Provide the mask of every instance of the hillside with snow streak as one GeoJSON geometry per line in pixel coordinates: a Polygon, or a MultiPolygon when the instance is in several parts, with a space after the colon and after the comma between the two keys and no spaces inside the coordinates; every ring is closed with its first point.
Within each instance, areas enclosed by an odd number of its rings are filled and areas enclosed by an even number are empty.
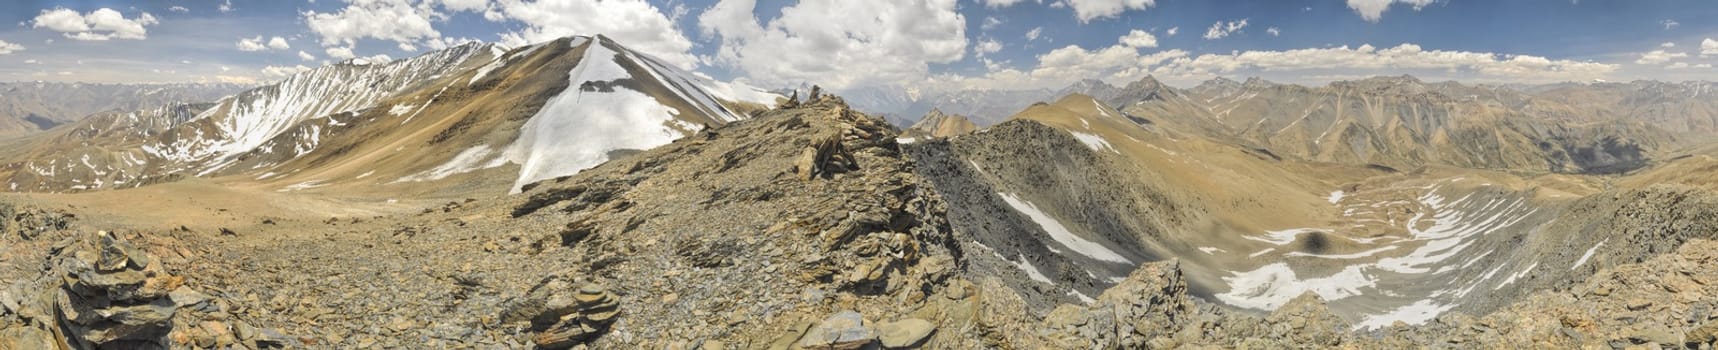
{"type": "Polygon", "coordinates": [[[295,185],[353,183],[409,186],[482,170],[501,168],[517,171],[514,189],[526,183],[575,173],[629,151],[648,149],[698,131],[746,118],[732,106],[771,106],[777,96],[755,88],[716,81],[678,69],[601,37],[572,37],[511,49],[491,44],[472,43],[391,62],[357,59],[301,72],[272,85],[246,91],[201,107],[195,117],[167,119],[170,125],[136,131],[113,125],[89,126],[115,129],[69,137],[33,139],[35,152],[1,159],[0,175],[13,191],[56,192],[125,188],[192,177],[232,177],[264,182],[283,182],[281,189],[295,191],[314,187],[295,185]],[[75,153],[61,152],[69,144],[89,145],[75,153]],[[113,162],[125,162],[126,173],[115,175],[113,162]]]}

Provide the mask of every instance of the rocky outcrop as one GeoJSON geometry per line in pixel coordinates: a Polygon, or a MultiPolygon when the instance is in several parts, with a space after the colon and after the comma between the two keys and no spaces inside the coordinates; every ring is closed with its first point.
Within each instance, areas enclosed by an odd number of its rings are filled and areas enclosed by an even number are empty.
{"type": "Polygon", "coordinates": [[[55,244],[40,277],[30,281],[17,281],[8,289],[0,293],[4,306],[0,316],[9,321],[0,325],[0,345],[11,343],[21,349],[30,349],[42,344],[75,348],[110,348],[225,347],[243,344],[250,348],[294,346],[296,342],[270,330],[259,330],[230,318],[225,311],[229,304],[186,285],[186,277],[171,275],[161,261],[116,233],[101,231],[91,234],[79,234],[55,244]]]}
{"type": "Polygon", "coordinates": [[[558,321],[533,338],[539,348],[548,349],[566,349],[584,342],[605,332],[620,313],[619,302],[614,295],[599,285],[586,285],[577,289],[570,297],[574,304],[561,306],[549,306],[552,311],[559,314],[558,321]]]}
{"type": "Polygon", "coordinates": [[[13,235],[20,239],[31,240],[48,231],[65,229],[76,218],[72,215],[67,213],[47,210],[30,206],[23,206],[7,203],[0,203],[0,234],[13,235]]]}

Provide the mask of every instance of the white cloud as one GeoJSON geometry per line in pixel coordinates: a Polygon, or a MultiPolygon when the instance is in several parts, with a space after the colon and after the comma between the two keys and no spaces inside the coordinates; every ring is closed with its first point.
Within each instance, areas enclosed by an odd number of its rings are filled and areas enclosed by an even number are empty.
{"type": "Polygon", "coordinates": [[[304,71],[310,70],[311,68],[301,65],[294,66],[267,66],[261,70],[265,76],[277,78],[289,76],[304,71]]]}
{"type": "Polygon", "coordinates": [[[1244,18],[1239,20],[1226,22],[1218,21],[1212,25],[1204,35],[1203,38],[1207,40],[1214,40],[1223,38],[1240,31],[1248,25],[1248,19],[1244,18]]]}
{"type": "Polygon", "coordinates": [[[1655,50],[1641,54],[1640,58],[1635,61],[1636,64],[1649,65],[1659,64],[1668,62],[1678,58],[1684,58],[1689,56],[1685,53],[1679,53],[1668,52],[1664,50],[1655,50]]]}
{"type": "Polygon", "coordinates": [[[1420,10],[1434,2],[1436,0],[1346,0],[1347,6],[1361,16],[1364,21],[1376,23],[1381,19],[1382,15],[1391,6],[1396,3],[1410,5],[1416,11],[1420,10]]]}
{"type": "Polygon", "coordinates": [[[63,8],[45,9],[30,22],[33,28],[44,28],[61,33],[66,37],[78,40],[93,40],[128,39],[139,40],[146,39],[147,33],[145,26],[155,25],[159,23],[156,17],[146,12],[141,13],[136,19],[128,19],[120,12],[107,8],[101,8],[86,14],[80,14],[74,10],[63,8]]]}
{"type": "Polygon", "coordinates": [[[1413,70],[1464,73],[1479,78],[1531,81],[1556,81],[1587,80],[1617,71],[1618,65],[1568,60],[1552,60],[1544,57],[1524,55],[1507,55],[1483,52],[1424,50],[1419,45],[1403,44],[1395,47],[1381,50],[1368,45],[1352,49],[1347,47],[1287,50],[1283,51],[1247,51],[1230,54],[1209,54],[1186,60],[1180,60],[1158,68],[1169,74],[1191,75],[1231,73],[1249,70],[1282,72],[1322,70],[1395,74],[1413,70]]]}
{"type": "Polygon", "coordinates": [[[1143,10],[1155,6],[1155,0],[1064,0],[1067,5],[1073,9],[1080,22],[1088,22],[1093,19],[1119,16],[1123,12],[1129,10],[1143,10]]]}
{"type": "Polygon", "coordinates": [[[440,0],[441,4],[447,9],[453,11],[481,11],[486,10],[489,4],[489,0],[440,0]]]}
{"type": "Polygon", "coordinates": [[[1680,25],[1680,23],[1674,20],[1666,19],[1658,22],[1663,26],[1664,30],[1670,30],[1680,25]]]}
{"type": "Polygon", "coordinates": [[[39,61],[35,59],[28,59],[23,62],[26,64],[39,64],[39,61]]]}
{"type": "Polygon", "coordinates": [[[332,58],[340,60],[350,59],[356,57],[351,47],[330,47],[325,49],[325,54],[332,58]]]}
{"type": "Polygon", "coordinates": [[[1677,45],[1673,42],[1665,42],[1661,44],[1660,45],[1661,48],[1673,48],[1677,45]]]}
{"type": "Polygon", "coordinates": [[[0,40],[0,55],[5,55],[14,53],[19,51],[23,51],[26,49],[21,45],[7,42],[3,40],[0,40]]]}
{"type": "Polygon", "coordinates": [[[276,50],[283,50],[291,48],[284,38],[276,36],[270,39],[267,44],[268,48],[276,50]]]}
{"type": "Polygon", "coordinates": [[[1691,67],[1688,63],[1684,62],[1676,62],[1666,66],[1665,65],[1665,69],[1671,70],[1684,69],[1691,67]]]}
{"type": "Polygon", "coordinates": [[[173,6],[169,8],[169,11],[179,13],[187,13],[191,10],[183,6],[173,6]]]}
{"type": "Polygon", "coordinates": [[[987,65],[989,71],[985,76],[973,77],[958,76],[948,73],[932,76],[928,85],[935,89],[958,90],[1006,90],[1061,87],[1080,79],[1095,78],[1117,83],[1123,83],[1140,79],[1149,74],[1148,67],[1188,56],[1186,51],[1170,50],[1146,54],[1122,44],[1118,44],[1104,48],[1089,50],[1072,45],[1050,51],[1037,57],[1038,65],[1030,69],[1020,70],[1002,67],[998,65],[987,65]]]}
{"type": "Polygon", "coordinates": [[[779,17],[762,24],[753,14],[756,0],[723,0],[699,16],[698,24],[704,36],[721,38],[712,62],[742,71],[749,80],[765,87],[810,82],[837,89],[900,83],[922,79],[928,75],[929,64],[954,62],[964,57],[966,48],[965,19],[957,10],[957,0],[924,0],[889,2],[845,1],[806,1],[782,9],[779,17]]]}
{"type": "Polygon", "coordinates": [[[984,31],[988,31],[993,29],[1003,23],[1003,21],[995,17],[986,17],[980,27],[984,31]]]}
{"type": "Polygon", "coordinates": [[[440,33],[432,26],[432,17],[436,15],[430,8],[414,6],[410,0],[348,0],[348,6],[334,13],[317,13],[313,11],[304,13],[304,18],[310,30],[318,35],[323,46],[344,46],[348,48],[354,47],[360,39],[376,39],[410,45],[426,40],[439,39],[440,33]]]}
{"type": "Polygon", "coordinates": [[[225,0],[222,4],[218,6],[218,11],[222,13],[228,13],[236,10],[236,8],[232,5],[231,0],[225,0]]]}
{"type": "Polygon", "coordinates": [[[987,54],[998,52],[1003,48],[1003,44],[992,39],[987,38],[979,41],[975,46],[974,51],[981,57],[987,54]]]}
{"type": "Polygon", "coordinates": [[[297,57],[303,61],[313,61],[317,58],[313,55],[301,50],[297,52],[297,57]]]}
{"type": "Polygon", "coordinates": [[[1136,29],[1121,37],[1118,42],[1130,48],[1153,48],[1158,46],[1157,38],[1148,32],[1136,29]]]}
{"type": "MultiPolygon", "coordinates": [[[[514,46],[547,41],[571,35],[603,35],[617,41],[628,48],[646,53],[674,65],[689,69],[696,65],[697,59],[689,53],[693,44],[677,28],[672,20],[656,7],[642,0],[544,0],[528,2],[517,0],[499,0],[494,10],[485,13],[485,17],[492,20],[512,19],[525,24],[526,28],[519,31],[501,34],[501,43],[514,46]]],[[[722,6],[718,4],[706,13],[722,6]]]]}
{"type": "Polygon", "coordinates": [[[1166,29],[1165,35],[1169,37],[1173,37],[1177,34],[1179,30],[1178,26],[1174,27],[1172,27],[1167,30],[1166,29]]]}
{"type": "Polygon", "coordinates": [[[994,8],[1005,8],[1021,2],[1023,0],[981,0],[987,7],[994,8]]]}
{"type": "Polygon", "coordinates": [[[1030,30],[1025,34],[1025,38],[1029,41],[1035,41],[1041,36],[1042,32],[1042,27],[1035,27],[1030,30]]]}
{"type": "Polygon", "coordinates": [[[1701,43],[1700,55],[1703,57],[1715,55],[1718,55],[1718,41],[1711,38],[1704,38],[1701,43]]]}
{"type": "Polygon", "coordinates": [[[253,52],[266,50],[267,48],[262,42],[262,37],[260,35],[254,38],[243,38],[235,45],[240,51],[253,52]]]}
{"type": "Polygon", "coordinates": [[[1537,56],[1458,51],[1426,50],[1414,44],[1403,44],[1392,48],[1378,49],[1371,46],[1303,49],[1280,51],[1251,51],[1193,56],[1184,51],[1175,50],[1147,53],[1118,44],[1107,48],[1088,50],[1075,46],[1060,48],[1038,56],[1038,66],[1023,70],[994,67],[984,76],[970,77],[945,73],[933,77],[931,87],[941,89],[1011,89],[1056,88],[1083,78],[1096,78],[1115,83],[1124,83],[1150,75],[1175,81],[1196,81],[1224,75],[1276,73],[1299,77],[1337,76],[1349,77],[1414,73],[1450,74],[1477,81],[1534,82],[1581,81],[1604,77],[1618,70],[1619,65],[1569,60],[1554,60],[1537,56]]]}
{"type": "Polygon", "coordinates": [[[1280,36],[1281,32],[1278,28],[1274,27],[1270,27],[1266,29],[1266,33],[1274,37],[1279,36],[1280,36]]]}

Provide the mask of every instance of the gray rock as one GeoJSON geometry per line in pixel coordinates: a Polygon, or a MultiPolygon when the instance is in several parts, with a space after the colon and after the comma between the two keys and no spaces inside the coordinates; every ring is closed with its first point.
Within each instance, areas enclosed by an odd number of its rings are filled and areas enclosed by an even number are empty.
{"type": "Polygon", "coordinates": [[[875,331],[867,327],[861,314],[851,310],[845,310],[834,314],[825,319],[806,333],[799,343],[801,347],[812,349],[857,349],[873,343],[877,337],[875,331]]]}

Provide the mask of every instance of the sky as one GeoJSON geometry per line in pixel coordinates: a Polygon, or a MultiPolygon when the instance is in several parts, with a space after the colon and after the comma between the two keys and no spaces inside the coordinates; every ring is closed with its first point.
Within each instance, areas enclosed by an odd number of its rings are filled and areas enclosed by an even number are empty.
{"type": "Polygon", "coordinates": [[[1055,89],[1081,79],[1099,79],[1119,85],[1149,76],[1185,87],[1216,77],[1265,79],[1312,85],[1377,75],[1411,74],[1426,80],[1478,83],[1539,83],[1605,80],[1718,80],[1718,2],[1707,0],[1283,0],[1261,1],[1179,0],[213,0],[7,0],[0,3],[0,27],[0,81],[159,82],[233,82],[263,84],[303,70],[356,57],[404,58],[474,40],[518,47],[565,36],[601,34],[687,70],[767,88],[817,84],[839,91],[870,88],[940,91],[968,89],[1055,89]]]}

